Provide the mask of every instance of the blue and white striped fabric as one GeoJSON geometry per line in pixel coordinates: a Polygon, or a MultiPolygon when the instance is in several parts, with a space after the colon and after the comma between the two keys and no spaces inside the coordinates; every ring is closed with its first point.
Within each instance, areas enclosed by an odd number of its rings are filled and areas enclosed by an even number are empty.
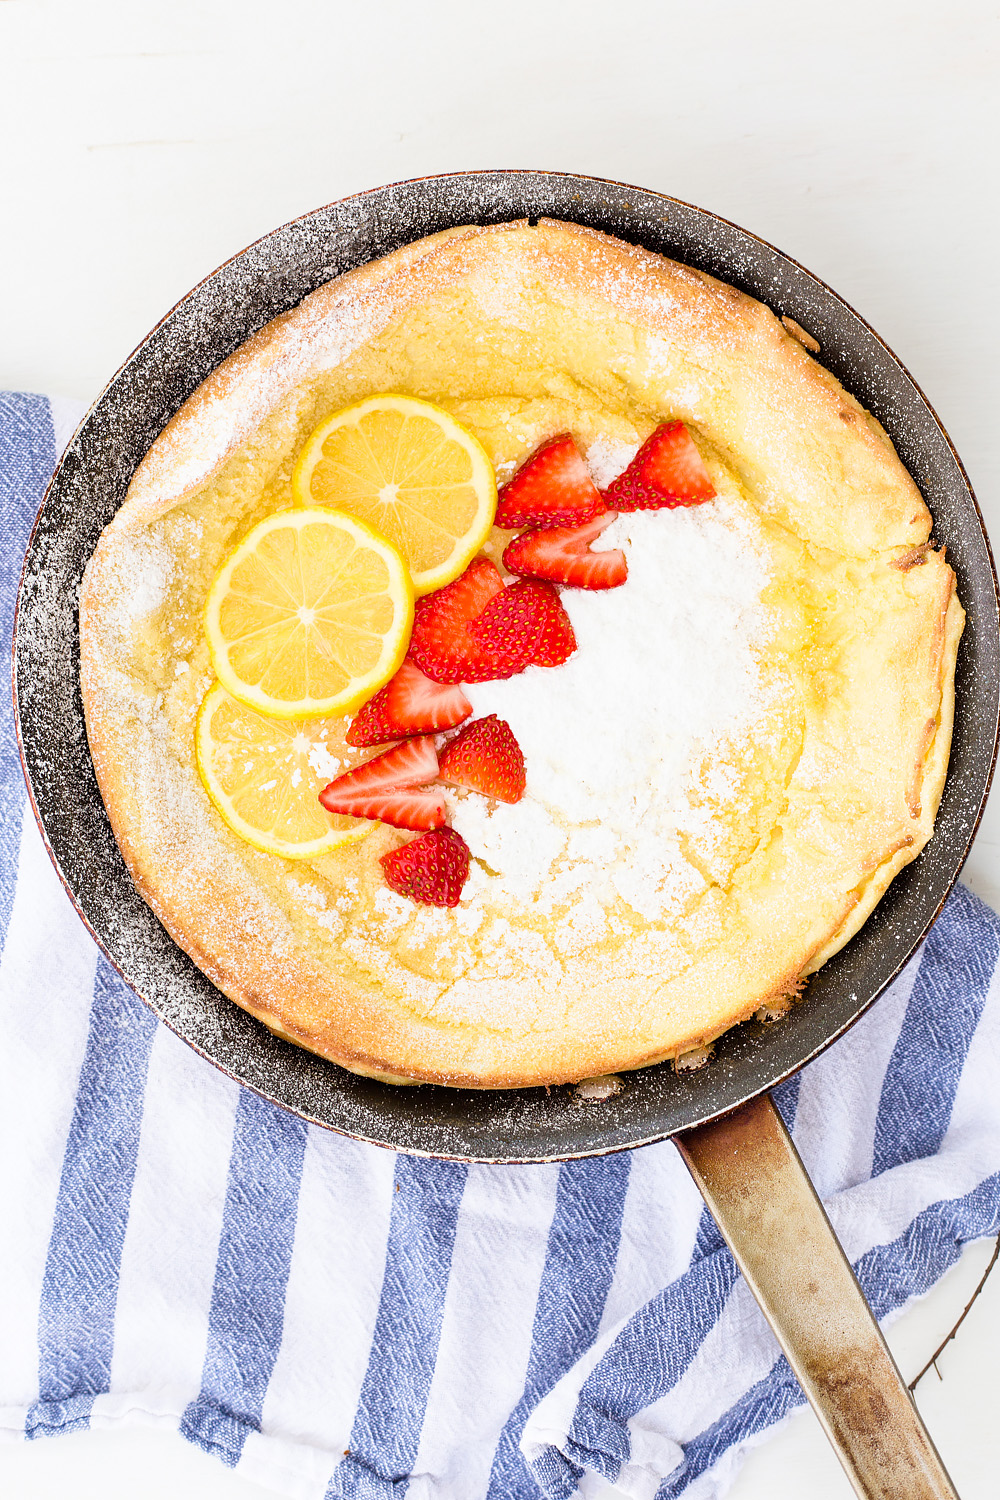
{"type": "MultiPolygon", "coordinates": [[[[300,1500],[520,1500],[619,1493],[641,1500],[721,1496],[746,1450],[803,1398],[671,1144],[567,1165],[490,1169],[398,1156],[309,1127],[221,1076],[156,1022],[98,954],[52,872],[25,801],[7,704],[0,727],[0,941],[0,1433],[13,1440],[139,1421],[173,1428],[247,1477],[300,1500]]],[[[970,1240],[1000,1231],[1000,920],[960,886],[921,953],[862,1023],[778,1093],[781,1108],[877,1313],[887,1319],[936,1281],[970,1240]]],[[[41,397],[0,396],[0,608],[8,638],[19,559],[58,445],[50,403],[41,397]]]]}

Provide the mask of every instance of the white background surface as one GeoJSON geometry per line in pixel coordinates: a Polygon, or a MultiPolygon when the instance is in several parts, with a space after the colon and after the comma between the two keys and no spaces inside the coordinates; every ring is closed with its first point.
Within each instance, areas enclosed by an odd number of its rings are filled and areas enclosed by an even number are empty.
{"type": "MultiPolygon", "coordinates": [[[[91,399],[163,312],[216,265],[277,224],[356,190],[423,173],[497,166],[573,170],[642,184],[714,210],[770,240],[829,282],[876,327],[922,385],[961,452],[994,535],[1000,534],[997,352],[1000,347],[997,176],[1000,17],[987,0],[848,0],[821,6],[809,0],[503,0],[487,7],[472,0],[240,0],[0,0],[0,385],[91,399]]],[[[171,1434],[131,1429],[0,1448],[0,1494],[12,1500],[115,1500],[140,1494],[147,1500],[264,1500],[266,1492],[239,1480],[171,1434]]],[[[996,1395],[1000,1386],[1000,1271],[944,1358],[919,1388],[920,1404],[965,1500],[995,1500],[996,1395]]],[[[735,1500],[834,1500],[850,1490],[809,1412],[752,1455],[731,1493],[735,1500]]],[[[980,1244],[890,1336],[907,1376],[912,1376],[954,1321],[984,1266],[990,1247],[980,1244]]],[[[993,804],[965,873],[975,890],[1000,906],[1000,803],[993,804]]]]}

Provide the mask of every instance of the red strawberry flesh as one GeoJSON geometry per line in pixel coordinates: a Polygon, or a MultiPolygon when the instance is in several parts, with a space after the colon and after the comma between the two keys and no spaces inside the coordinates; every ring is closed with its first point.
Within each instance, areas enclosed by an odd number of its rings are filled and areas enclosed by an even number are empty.
{"type": "Polygon", "coordinates": [[[438,760],[432,735],[409,739],[374,757],[333,780],[319,794],[320,803],[331,813],[385,822],[397,827],[417,830],[437,828],[445,821],[446,813],[443,797],[436,791],[412,790],[436,779],[438,760]]]}
{"type": "Polygon", "coordinates": [[[604,500],[608,507],[621,511],[631,511],[697,505],[713,498],[716,493],[699,452],[686,426],[680,420],[659,425],[647,439],[627,468],[605,491],[604,500]]]}
{"type": "Polygon", "coordinates": [[[331,781],[319,794],[321,802],[332,811],[340,811],[331,807],[328,799],[346,794],[385,792],[432,782],[437,777],[438,761],[432,735],[409,739],[366,761],[331,781]]]}
{"type": "Polygon", "coordinates": [[[450,740],[440,756],[439,779],[445,783],[465,787],[508,803],[517,803],[523,796],[526,778],[523,753],[509,725],[494,714],[469,724],[450,740]]]}
{"type": "Polygon", "coordinates": [[[472,705],[459,686],[438,684],[430,679],[411,661],[405,661],[391,680],[360,708],[345,736],[347,744],[362,748],[412,735],[434,733],[455,727],[471,715],[472,705]]]}
{"type": "Polygon", "coordinates": [[[440,685],[489,680],[495,675],[488,655],[467,629],[482,613],[492,598],[503,589],[503,581],[497,567],[486,558],[476,558],[457,580],[417,601],[408,658],[428,677],[440,685]]]}
{"type": "Polygon", "coordinates": [[[386,883],[395,891],[418,903],[444,907],[456,907],[470,869],[470,851],[464,839],[453,828],[441,827],[390,852],[381,857],[386,883]]]}
{"type": "Polygon", "coordinates": [[[626,582],[628,573],[625,555],[620,549],[593,552],[589,546],[616,518],[616,512],[606,512],[583,526],[530,530],[513,539],[504,551],[503,563],[511,572],[546,579],[552,582],[592,590],[616,588],[626,582]]]}
{"type": "Polygon", "coordinates": [[[377,820],[395,827],[415,831],[438,828],[446,822],[447,812],[443,795],[435,790],[407,788],[381,791],[347,790],[339,792],[327,788],[320,795],[320,800],[329,812],[361,819],[377,820]]]}
{"type": "Polygon", "coordinates": [[[565,433],[547,442],[529,457],[500,493],[495,521],[500,528],[513,528],[527,525],[540,526],[558,526],[582,524],[604,509],[604,504],[572,436],[565,433]]]}
{"type": "Polygon", "coordinates": [[[529,665],[556,666],[563,664],[576,649],[576,640],[571,623],[554,587],[547,582],[531,578],[520,580],[493,598],[478,620],[472,623],[470,630],[485,647],[496,664],[495,678],[514,676],[529,665]]]}

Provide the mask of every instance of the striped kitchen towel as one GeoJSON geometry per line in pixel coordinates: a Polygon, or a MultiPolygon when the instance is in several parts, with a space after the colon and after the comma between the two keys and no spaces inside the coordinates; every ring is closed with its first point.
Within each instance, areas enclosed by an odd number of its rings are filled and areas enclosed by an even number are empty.
{"type": "MultiPolygon", "coordinates": [[[[158,1024],[98,953],[55,877],[26,804],[7,702],[0,727],[2,830],[0,860],[0,1432],[13,1440],[139,1421],[171,1427],[239,1472],[290,1497],[374,1500],[510,1500],[618,1493],[638,1499],[721,1496],[747,1450],[803,1398],[670,1142],[603,1159],[529,1167],[468,1166],[396,1155],[321,1131],[239,1089],[158,1024]]],[[[922,950],[878,1005],[843,1039],[777,1092],[782,1111],[877,1313],[886,1319],[937,1281],[970,1240],[1000,1231],[1000,921],[961,885],[922,950]]],[[[3,487],[0,605],[8,638],[19,559],[68,415],[39,396],[0,396],[0,481],[3,487]]]]}

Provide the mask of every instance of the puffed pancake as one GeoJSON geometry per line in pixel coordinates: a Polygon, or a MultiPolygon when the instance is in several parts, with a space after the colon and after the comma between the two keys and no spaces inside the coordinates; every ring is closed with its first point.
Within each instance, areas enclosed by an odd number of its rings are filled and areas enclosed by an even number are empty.
{"type": "MultiPolygon", "coordinates": [[[[265,327],[206,379],[151,447],[86,570],[80,605],[83,695],[90,747],[110,821],[138,888],[173,937],[226,995],[279,1034],[360,1074],[486,1088],[567,1082],[692,1053],[753,1013],[781,1011],[811,974],[856,933],[897,873],[930,839],[946,773],[952,725],[955,659],[964,619],[951,568],[931,542],[931,514],[881,428],[764,305],[704,274],[582,227],[547,221],[448,230],[338,278],[265,327]],[[685,423],[716,492],[709,504],[622,513],[592,545],[624,554],[629,574],[623,587],[561,590],[577,648],[564,663],[463,686],[477,718],[499,715],[523,751],[527,788],[516,803],[446,785],[447,819],[471,850],[470,873],[456,907],[419,905],[387,885],[381,858],[411,837],[383,823],[315,858],[288,860],[239,838],[216,811],[195,765],[195,717],[214,680],[202,620],[211,581],[233,550],[264,518],[293,505],[292,472],[310,434],[331,414],[383,391],[422,398],[451,414],[483,447],[501,483],[544,441],[569,432],[603,491],[660,423],[685,423]]],[[[372,755],[344,743],[347,716],[301,750],[322,784],[372,755]]],[[[493,529],[483,550],[497,564],[512,532],[493,529]]]]}

